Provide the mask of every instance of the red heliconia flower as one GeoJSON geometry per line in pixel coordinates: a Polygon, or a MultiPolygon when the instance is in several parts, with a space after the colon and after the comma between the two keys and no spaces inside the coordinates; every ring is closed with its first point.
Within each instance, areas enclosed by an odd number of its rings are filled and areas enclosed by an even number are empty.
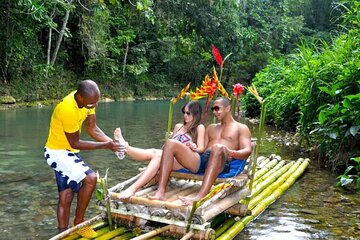
{"type": "Polygon", "coordinates": [[[222,69],[223,67],[223,60],[220,52],[214,45],[210,46],[212,47],[212,53],[215,60],[222,69]]]}
{"type": "Polygon", "coordinates": [[[245,88],[242,84],[238,83],[234,85],[233,86],[233,94],[236,96],[241,95],[245,88]]]}

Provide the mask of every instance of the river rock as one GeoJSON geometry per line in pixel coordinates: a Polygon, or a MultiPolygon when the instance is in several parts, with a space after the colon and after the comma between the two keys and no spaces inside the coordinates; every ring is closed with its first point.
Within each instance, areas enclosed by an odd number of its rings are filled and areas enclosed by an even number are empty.
{"type": "Polygon", "coordinates": [[[317,211],[308,209],[301,209],[300,212],[313,215],[318,215],[319,213],[317,211]]]}
{"type": "Polygon", "coordinates": [[[15,98],[9,95],[5,95],[7,96],[0,96],[0,103],[3,104],[15,104],[16,102],[15,98]]]}
{"type": "Polygon", "coordinates": [[[32,176],[29,175],[24,172],[20,172],[6,171],[0,171],[0,175],[1,175],[0,179],[0,183],[5,183],[18,182],[30,179],[32,176]]]}

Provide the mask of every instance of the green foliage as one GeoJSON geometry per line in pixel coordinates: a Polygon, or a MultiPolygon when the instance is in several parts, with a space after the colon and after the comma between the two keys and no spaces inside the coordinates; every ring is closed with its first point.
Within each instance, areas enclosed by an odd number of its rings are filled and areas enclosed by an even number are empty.
{"type": "MultiPolygon", "coordinates": [[[[260,95],[266,97],[268,104],[268,120],[275,123],[279,127],[286,129],[297,129],[311,147],[317,150],[320,158],[334,169],[340,169],[347,166],[350,158],[358,156],[360,152],[360,74],[359,70],[360,64],[360,32],[359,23],[353,20],[358,18],[360,14],[349,5],[344,19],[353,19],[347,27],[347,31],[334,38],[332,45],[325,42],[302,43],[295,52],[286,58],[275,59],[255,77],[254,82],[258,89],[260,95]],[[349,14],[358,16],[352,18],[349,14]]],[[[247,95],[245,99],[248,112],[255,113],[254,99],[247,95]]],[[[360,1],[353,1],[355,9],[359,6],[360,1]]]]}
{"type": "Polygon", "coordinates": [[[339,181],[337,184],[337,186],[347,189],[352,190],[350,189],[355,189],[360,190],[360,157],[355,157],[357,158],[351,158],[352,161],[343,174],[338,176],[337,178],[339,181]]]}
{"type": "MultiPolygon", "coordinates": [[[[106,1],[92,0],[83,2],[70,1],[19,0],[15,1],[5,0],[0,2],[0,10],[5,13],[0,16],[0,56],[1,84],[10,84],[6,89],[16,86],[16,93],[21,86],[44,85],[36,88],[38,92],[50,85],[57,85],[57,81],[65,76],[75,79],[91,78],[100,83],[106,94],[115,98],[132,95],[141,96],[154,92],[169,95],[168,91],[160,90],[183,85],[191,81],[195,86],[203,78],[203,74],[214,64],[211,54],[211,44],[215,44],[222,53],[232,53],[231,60],[226,62],[222,77],[224,86],[229,89],[241,79],[243,83],[249,82],[254,75],[267,64],[268,59],[291,51],[302,34],[304,27],[315,31],[308,33],[312,37],[316,32],[312,26],[304,26],[315,10],[318,16],[330,15],[328,8],[330,0],[322,0],[324,9],[312,5],[310,0],[297,1],[293,0],[267,1],[254,0],[246,1],[191,1],[185,2],[177,0],[157,1],[155,5],[153,0],[121,1],[116,0],[106,1]],[[57,43],[64,23],[67,23],[57,52],[57,43]],[[51,69],[60,69],[65,72],[51,72],[51,69]],[[67,22],[67,13],[71,14],[67,22]]],[[[46,99],[54,96],[51,89],[40,94],[46,99]]],[[[32,96],[22,96],[22,99],[37,99],[36,94],[32,96]]],[[[31,88],[20,94],[31,94],[31,88]]],[[[323,17],[324,24],[329,18],[323,17]]],[[[76,80],[64,79],[64,82],[76,80]]]]}

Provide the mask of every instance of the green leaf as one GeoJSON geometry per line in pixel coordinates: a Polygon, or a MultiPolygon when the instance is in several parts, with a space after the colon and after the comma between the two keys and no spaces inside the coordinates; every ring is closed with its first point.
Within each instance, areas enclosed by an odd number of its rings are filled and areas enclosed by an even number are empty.
{"type": "Polygon", "coordinates": [[[343,176],[340,180],[341,186],[345,186],[353,182],[353,179],[348,178],[344,177],[343,176]]]}
{"type": "Polygon", "coordinates": [[[96,196],[97,200],[100,200],[98,201],[103,200],[103,193],[102,189],[96,189],[96,196]]]}
{"type": "Polygon", "coordinates": [[[355,167],[351,165],[347,167],[344,173],[344,175],[346,175],[355,167]]]}
{"type": "Polygon", "coordinates": [[[359,93],[355,95],[349,95],[345,96],[345,98],[350,100],[351,101],[355,98],[356,99],[360,99],[360,93],[359,93]]]}
{"type": "Polygon", "coordinates": [[[320,112],[318,116],[318,119],[320,123],[321,124],[322,124],[326,121],[327,117],[325,111],[324,110],[320,111],[320,112]]]}
{"type": "Polygon", "coordinates": [[[354,157],[356,158],[352,158],[350,159],[360,164],[360,157],[354,157]]]}
{"type": "Polygon", "coordinates": [[[360,126],[353,126],[350,128],[350,132],[353,136],[357,135],[358,131],[359,133],[360,127],[360,126]]]}
{"type": "Polygon", "coordinates": [[[330,95],[330,96],[334,96],[335,95],[334,92],[333,92],[327,87],[318,87],[320,90],[330,95]]]}
{"type": "Polygon", "coordinates": [[[333,139],[337,139],[337,135],[338,137],[337,133],[332,133],[328,134],[329,137],[333,139]]]}
{"type": "Polygon", "coordinates": [[[342,103],[344,104],[342,105],[346,108],[351,108],[351,104],[352,105],[350,100],[347,98],[345,98],[342,103]]]}

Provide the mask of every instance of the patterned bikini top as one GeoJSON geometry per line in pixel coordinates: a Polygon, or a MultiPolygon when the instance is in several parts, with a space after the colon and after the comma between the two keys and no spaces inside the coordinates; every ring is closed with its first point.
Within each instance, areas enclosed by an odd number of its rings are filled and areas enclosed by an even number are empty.
{"type": "MultiPolygon", "coordinates": [[[[181,142],[181,143],[185,143],[192,142],[192,138],[190,134],[186,133],[180,134],[181,133],[176,133],[173,137],[173,139],[175,139],[181,142]]],[[[178,131],[180,131],[180,130],[184,125],[180,127],[178,131]]]]}
{"type": "Polygon", "coordinates": [[[176,133],[173,137],[173,139],[175,139],[181,142],[181,143],[185,143],[192,142],[192,137],[188,134],[186,133],[182,134],[176,133]]]}

